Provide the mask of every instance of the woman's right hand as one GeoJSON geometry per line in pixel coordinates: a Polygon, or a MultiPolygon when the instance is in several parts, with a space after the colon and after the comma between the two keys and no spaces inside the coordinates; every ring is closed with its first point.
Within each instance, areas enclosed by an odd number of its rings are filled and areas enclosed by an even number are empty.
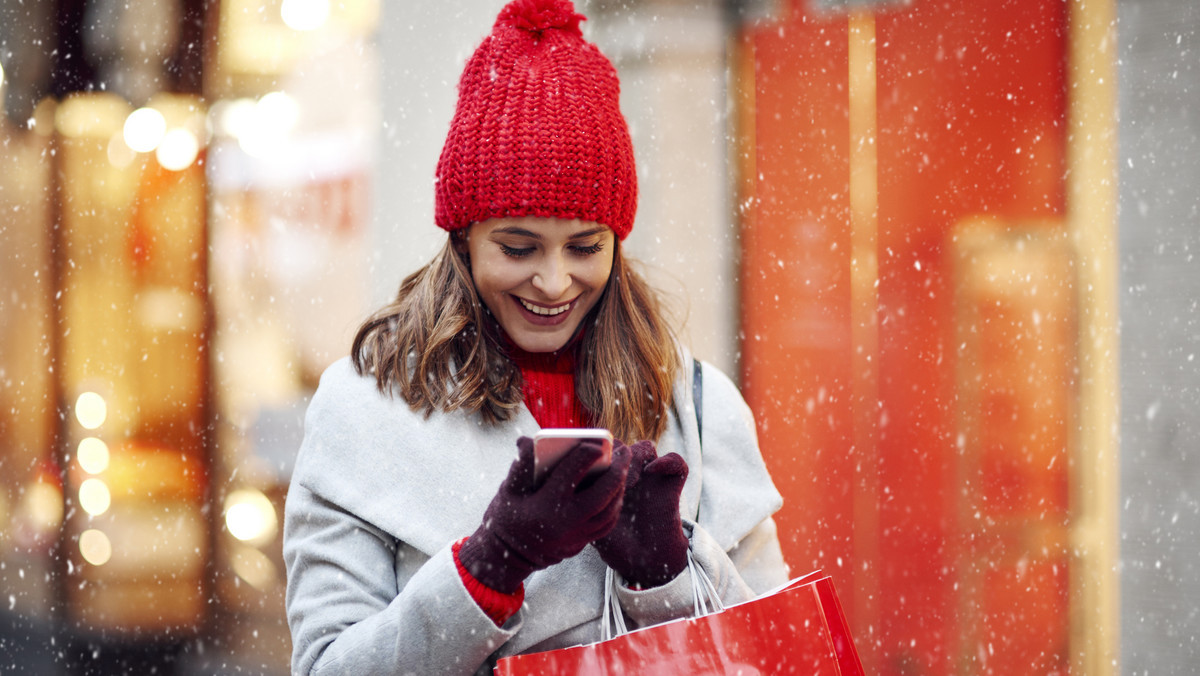
{"type": "Polygon", "coordinates": [[[614,449],[610,467],[581,487],[590,467],[602,455],[598,442],[583,442],[572,449],[550,470],[540,485],[535,484],[533,442],[527,436],[517,440],[519,454],[485,513],[482,523],[458,551],[459,560],[475,579],[492,589],[507,594],[515,592],[525,578],[533,572],[557,563],[578,553],[589,543],[608,534],[614,527],[620,514],[631,453],[623,444],[614,449]]]}

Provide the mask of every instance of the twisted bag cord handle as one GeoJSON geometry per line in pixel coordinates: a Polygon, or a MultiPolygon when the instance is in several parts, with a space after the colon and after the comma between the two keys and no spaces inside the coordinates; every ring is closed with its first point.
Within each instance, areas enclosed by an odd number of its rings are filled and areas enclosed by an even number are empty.
{"type": "MultiPolygon", "coordinates": [[[[689,549],[687,555],[687,566],[692,584],[693,617],[699,617],[726,609],[711,579],[701,566],[694,559],[689,549]]],[[[602,640],[609,640],[629,632],[622,609],[616,593],[617,583],[614,571],[608,567],[605,576],[601,623],[602,627],[602,640]]]]}

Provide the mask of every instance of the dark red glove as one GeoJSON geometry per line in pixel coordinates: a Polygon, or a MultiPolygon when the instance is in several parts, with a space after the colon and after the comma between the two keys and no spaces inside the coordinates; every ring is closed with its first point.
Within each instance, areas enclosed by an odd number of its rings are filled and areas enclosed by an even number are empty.
{"type": "Polygon", "coordinates": [[[515,592],[525,578],[533,572],[555,564],[578,553],[590,542],[609,533],[618,521],[631,453],[628,448],[614,448],[610,467],[581,486],[589,468],[602,453],[598,442],[583,442],[571,450],[549,471],[541,485],[535,485],[533,443],[527,436],[517,440],[519,454],[485,513],[482,523],[459,549],[459,560],[475,579],[492,589],[506,594],[515,592]]]}
{"type": "MultiPolygon", "coordinates": [[[[647,588],[664,584],[680,573],[687,564],[688,540],[683,530],[679,505],[681,492],[688,475],[688,465],[678,453],[670,453],[660,458],[652,441],[639,441],[630,450],[632,457],[625,485],[624,503],[617,524],[609,534],[594,543],[605,563],[629,582],[647,588]]],[[[613,450],[625,446],[618,442],[613,450]]]]}

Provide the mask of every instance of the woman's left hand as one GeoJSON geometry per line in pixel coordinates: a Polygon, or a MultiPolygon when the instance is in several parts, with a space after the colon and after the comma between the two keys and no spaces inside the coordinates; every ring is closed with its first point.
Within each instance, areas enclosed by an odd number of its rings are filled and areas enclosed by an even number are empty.
{"type": "Polygon", "coordinates": [[[628,582],[645,588],[663,585],[679,574],[687,564],[688,540],[683,530],[679,508],[680,495],[688,474],[688,466],[681,456],[674,452],[658,458],[654,443],[643,440],[630,447],[631,461],[626,480],[623,504],[617,524],[608,535],[595,541],[594,545],[605,562],[628,582]]]}

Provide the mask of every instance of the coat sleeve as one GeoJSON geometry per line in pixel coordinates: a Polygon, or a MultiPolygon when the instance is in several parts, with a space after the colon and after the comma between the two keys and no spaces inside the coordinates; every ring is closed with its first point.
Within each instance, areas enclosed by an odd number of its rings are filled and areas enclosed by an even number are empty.
{"type": "Polygon", "coordinates": [[[293,638],[292,674],[470,674],[476,672],[492,653],[516,633],[522,620],[520,612],[503,627],[497,627],[470,597],[458,575],[448,546],[426,559],[406,581],[398,581],[397,571],[410,569],[396,557],[424,555],[395,541],[392,537],[303,487],[294,484],[285,508],[285,559],[289,572],[286,602],[288,620],[293,638]]]}

